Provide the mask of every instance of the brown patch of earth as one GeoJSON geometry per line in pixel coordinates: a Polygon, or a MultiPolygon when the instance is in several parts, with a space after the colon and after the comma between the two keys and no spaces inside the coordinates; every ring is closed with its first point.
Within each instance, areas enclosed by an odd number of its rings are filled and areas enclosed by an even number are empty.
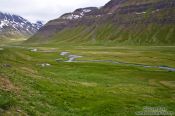
{"type": "Polygon", "coordinates": [[[8,78],[0,76],[0,89],[5,91],[17,93],[19,92],[19,88],[14,85],[8,78]]]}
{"type": "Polygon", "coordinates": [[[175,89],[175,81],[160,81],[160,84],[164,85],[166,87],[173,89],[175,89]]]}
{"type": "Polygon", "coordinates": [[[28,116],[26,113],[19,108],[15,108],[13,107],[7,110],[2,112],[2,114],[0,114],[2,116],[28,116]]]}

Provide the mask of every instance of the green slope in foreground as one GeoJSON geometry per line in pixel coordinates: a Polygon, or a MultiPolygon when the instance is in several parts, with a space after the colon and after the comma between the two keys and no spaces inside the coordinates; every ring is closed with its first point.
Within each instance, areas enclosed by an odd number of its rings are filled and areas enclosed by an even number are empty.
{"type": "Polygon", "coordinates": [[[147,68],[125,65],[124,64],[100,63],[85,62],[80,63],[56,62],[55,59],[67,59],[58,54],[63,51],[68,51],[73,54],[82,55],[83,57],[76,60],[110,60],[144,64],[151,65],[166,65],[171,67],[175,67],[175,50],[173,46],[165,47],[110,47],[88,46],[65,47],[65,46],[57,48],[41,47],[37,47],[38,51],[36,52],[32,52],[26,47],[22,48],[9,46],[4,48],[4,50],[0,50],[0,115],[6,116],[11,115],[52,116],[98,116],[135,116],[135,112],[142,111],[144,106],[153,107],[166,107],[168,111],[172,111],[175,112],[175,76],[175,72],[171,72],[164,70],[153,68],[147,68]],[[40,63],[48,63],[52,66],[40,67],[40,63]],[[5,64],[9,64],[11,66],[5,66],[5,64]]]}

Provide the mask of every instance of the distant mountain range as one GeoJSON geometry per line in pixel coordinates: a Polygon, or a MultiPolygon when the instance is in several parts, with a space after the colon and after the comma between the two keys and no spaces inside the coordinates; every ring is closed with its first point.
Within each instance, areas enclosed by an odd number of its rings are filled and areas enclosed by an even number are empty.
{"type": "Polygon", "coordinates": [[[42,42],[56,44],[74,44],[72,43],[79,44],[112,44],[117,45],[115,44],[140,45],[175,45],[175,12],[175,0],[112,0],[100,8],[93,7],[83,8],[78,9],[71,13],[67,13],[63,15],[59,18],[54,20],[49,21],[46,25],[26,42],[33,43],[38,43],[42,42]]]}
{"type": "Polygon", "coordinates": [[[27,37],[28,37],[36,33],[43,25],[41,21],[38,21],[34,24],[30,22],[22,17],[17,15],[6,13],[4,13],[0,12],[0,39],[12,38],[27,37]]]}

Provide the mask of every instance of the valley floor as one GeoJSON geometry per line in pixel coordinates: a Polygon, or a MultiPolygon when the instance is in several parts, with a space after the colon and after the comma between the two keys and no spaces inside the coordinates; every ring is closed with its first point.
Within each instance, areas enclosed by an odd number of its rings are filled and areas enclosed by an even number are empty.
{"type": "Polygon", "coordinates": [[[156,67],[158,66],[175,68],[175,46],[150,46],[130,47],[126,46],[116,47],[86,46],[76,46],[69,47],[61,46],[53,48],[51,47],[4,46],[0,46],[0,115],[7,116],[11,114],[17,115],[58,116],[106,116],[135,116],[139,111],[144,112],[146,107],[149,108],[159,108],[158,112],[175,113],[175,72],[172,70],[168,70],[156,67]],[[71,61],[69,60],[71,54],[81,56],[71,61]],[[123,62],[121,63],[112,63],[114,62],[123,62]],[[71,62],[63,62],[65,61],[69,61],[71,62]]]}

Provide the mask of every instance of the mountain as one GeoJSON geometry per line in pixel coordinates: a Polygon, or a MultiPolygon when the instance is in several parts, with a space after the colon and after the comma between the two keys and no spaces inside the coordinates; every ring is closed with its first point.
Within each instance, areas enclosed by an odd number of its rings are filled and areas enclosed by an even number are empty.
{"type": "Polygon", "coordinates": [[[34,24],[25,19],[20,16],[12,14],[6,13],[4,13],[0,12],[0,39],[10,38],[14,38],[27,37],[31,36],[35,33],[43,26],[42,22],[39,21],[34,24]]]}
{"type": "Polygon", "coordinates": [[[67,13],[63,15],[57,19],[49,21],[49,22],[26,42],[31,43],[35,43],[39,42],[59,44],[57,43],[63,43],[70,44],[68,43],[83,44],[113,44],[142,45],[175,45],[175,12],[175,0],[110,0],[107,4],[100,8],[91,7],[78,9],[71,13],[67,13]]]}
{"type": "Polygon", "coordinates": [[[43,22],[41,21],[36,21],[38,22],[31,24],[38,30],[43,26],[43,22]]]}

